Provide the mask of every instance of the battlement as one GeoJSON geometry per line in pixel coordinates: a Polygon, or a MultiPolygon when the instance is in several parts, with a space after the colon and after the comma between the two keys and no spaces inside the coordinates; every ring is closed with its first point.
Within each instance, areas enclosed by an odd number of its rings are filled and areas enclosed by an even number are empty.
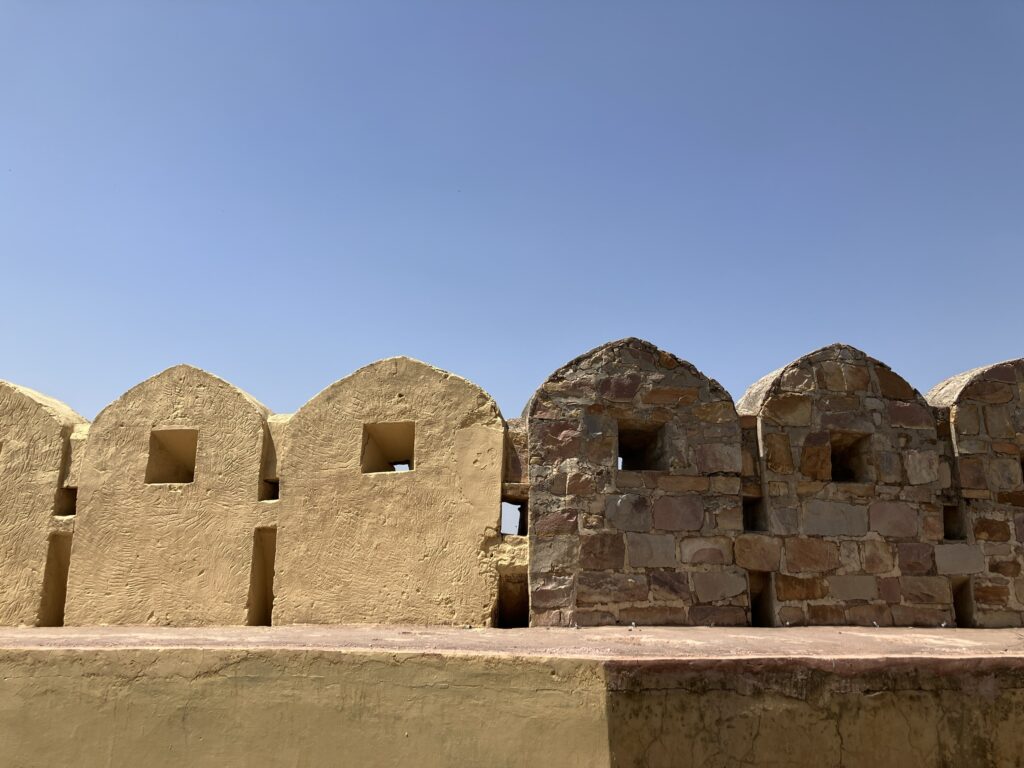
{"type": "Polygon", "coordinates": [[[623,339],[578,356],[543,381],[521,418],[505,420],[490,395],[462,378],[407,358],[389,358],[363,368],[320,392],[294,414],[277,415],[231,384],[191,366],[175,366],[132,388],[89,423],[62,404],[30,390],[0,381],[0,581],[0,623],[4,625],[137,625],[400,624],[493,626],[656,625],[858,625],[1010,627],[1024,624],[1024,359],[954,375],[923,396],[887,366],[852,347],[835,344],[802,357],[757,381],[736,403],[720,385],[685,361],[638,339],[623,339]],[[501,502],[518,505],[523,513],[517,536],[500,533],[501,502]]]}

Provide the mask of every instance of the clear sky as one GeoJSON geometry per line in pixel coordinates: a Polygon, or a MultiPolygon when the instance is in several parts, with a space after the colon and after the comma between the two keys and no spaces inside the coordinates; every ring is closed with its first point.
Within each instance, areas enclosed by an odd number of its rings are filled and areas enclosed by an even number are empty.
{"type": "Polygon", "coordinates": [[[552,369],[611,338],[640,335],[692,362],[738,397],[759,376],[819,346],[843,340],[888,363],[923,392],[950,374],[1024,353],[1024,1],[884,2],[566,2],[257,2],[247,0],[87,3],[6,0],[0,12],[0,352],[0,376],[62,399],[88,417],[141,380],[179,361],[197,364],[240,386],[278,412],[292,411],[329,383],[378,358],[405,354],[451,370],[487,388],[511,418],[552,369]]]}

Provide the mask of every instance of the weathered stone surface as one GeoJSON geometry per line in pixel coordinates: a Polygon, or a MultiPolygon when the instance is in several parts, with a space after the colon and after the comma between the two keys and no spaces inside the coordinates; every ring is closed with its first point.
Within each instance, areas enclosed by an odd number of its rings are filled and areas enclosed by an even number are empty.
{"type": "Polygon", "coordinates": [[[733,546],[732,539],[728,537],[690,537],[681,539],[679,546],[679,558],[682,563],[701,564],[730,564],[733,560],[733,546]]]}
{"type": "Polygon", "coordinates": [[[800,577],[781,574],[775,580],[777,599],[787,601],[819,599],[825,597],[828,591],[825,579],[818,577],[800,577]]]}
{"type": "Polygon", "coordinates": [[[934,553],[937,570],[939,574],[970,574],[985,571],[985,559],[980,547],[966,544],[944,544],[934,547],[934,553]]]}
{"type": "Polygon", "coordinates": [[[937,576],[907,576],[900,578],[901,590],[906,601],[917,603],[926,603],[949,604],[952,598],[948,579],[937,576]]]}
{"type": "Polygon", "coordinates": [[[852,600],[870,600],[878,598],[878,587],[876,577],[868,575],[848,575],[844,576],[829,576],[828,581],[829,595],[836,599],[845,601],[852,600]]]}
{"type": "Polygon", "coordinates": [[[754,534],[738,536],[734,546],[736,564],[748,570],[764,572],[775,572],[779,569],[782,546],[782,541],[776,537],[754,534]]]}
{"type": "Polygon", "coordinates": [[[919,543],[899,543],[897,547],[899,567],[904,574],[922,575],[932,572],[935,566],[934,559],[934,545],[919,543]]]}
{"type": "Polygon", "coordinates": [[[842,535],[853,536],[862,536],[868,531],[868,512],[866,507],[836,502],[815,500],[807,504],[802,516],[801,527],[804,533],[813,535],[834,536],[842,535]]]}
{"type": "Polygon", "coordinates": [[[577,577],[577,601],[582,604],[598,604],[646,600],[648,596],[648,587],[646,578],[638,575],[601,571],[583,571],[577,577]]]}
{"type": "Polygon", "coordinates": [[[909,538],[916,537],[919,532],[917,510],[909,504],[902,502],[874,502],[869,508],[870,528],[883,536],[890,538],[909,538]]]}
{"type": "Polygon", "coordinates": [[[653,527],[660,530],[673,531],[693,531],[700,530],[704,522],[704,507],[703,500],[700,496],[690,495],[688,496],[662,496],[655,500],[653,507],[653,527]]]}
{"type": "Polygon", "coordinates": [[[635,494],[625,494],[621,495],[608,497],[605,502],[605,516],[609,524],[619,530],[641,532],[650,530],[652,526],[651,503],[648,497],[635,494]]]}
{"type": "Polygon", "coordinates": [[[815,538],[786,538],[785,543],[785,561],[787,570],[794,573],[817,572],[825,572],[835,569],[839,564],[839,548],[836,543],[815,538]]]}
{"type": "Polygon", "coordinates": [[[651,594],[655,600],[675,601],[680,600],[689,603],[691,594],[688,575],[684,572],[659,570],[651,572],[650,577],[651,594]]]}
{"type": "Polygon", "coordinates": [[[736,596],[744,593],[747,588],[746,579],[742,573],[725,571],[718,572],[696,572],[692,574],[692,581],[698,601],[702,603],[710,603],[736,596]]]}
{"type": "Polygon", "coordinates": [[[636,568],[653,567],[671,567],[677,565],[675,538],[669,534],[626,533],[626,540],[627,557],[629,566],[636,568]]]}
{"type": "Polygon", "coordinates": [[[623,570],[625,559],[625,543],[621,533],[598,532],[579,536],[579,563],[582,568],[592,570],[604,569],[618,571],[623,570]]]}

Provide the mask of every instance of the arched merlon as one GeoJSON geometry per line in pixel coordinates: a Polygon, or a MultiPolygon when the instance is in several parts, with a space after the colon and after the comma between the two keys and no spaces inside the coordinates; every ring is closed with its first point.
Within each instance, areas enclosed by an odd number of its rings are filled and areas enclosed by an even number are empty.
{"type": "Polygon", "coordinates": [[[1024,360],[1018,359],[970,370],[941,382],[929,392],[928,399],[934,406],[948,409],[950,436],[954,458],[957,504],[947,509],[947,537],[955,538],[962,570],[967,574],[961,586],[962,600],[971,612],[976,626],[1020,626],[1024,621],[1024,581],[1021,577],[1024,566],[1024,473],[1022,465],[1024,450],[1024,360]]]}
{"type": "Polygon", "coordinates": [[[628,338],[600,346],[556,370],[532,397],[528,411],[531,622],[536,625],[611,624],[744,624],[748,617],[746,576],[734,563],[732,537],[741,530],[740,488],[741,430],[731,397],[721,386],[688,363],[640,339],[628,338]]]}
{"type": "Polygon", "coordinates": [[[287,447],[281,458],[282,495],[278,530],[279,546],[274,623],[394,623],[483,625],[490,622],[496,598],[497,576],[491,553],[498,540],[505,425],[495,401],[479,387],[455,375],[403,356],[375,362],[324,389],[294,414],[288,424],[287,447]]]}
{"type": "Polygon", "coordinates": [[[266,442],[269,438],[268,410],[253,398],[220,378],[190,366],[179,364],[141,383],[101,411],[91,426],[81,472],[77,523],[71,563],[66,617],[68,624],[238,625],[246,623],[254,529],[264,515],[259,501],[266,442]]]}
{"type": "Polygon", "coordinates": [[[749,570],[774,573],[759,600],[765,622],[780,625],[804,623],[902,625],[952,623],[950,583],[935,570],[934,552],[943,535],[941,495],[950,485],[950,471],[942,456],[935,418],[930,407],[916,390],[887,366],[850,346],[835,343],[800,358],[754,383],[738,403],[740,414],[756,417],[762,498],[745,500],[746,534],[736,547],[746,553],[737,559],[749,570]],[[922,545],[928,552],[907,548],[908,544],[922,545]],[[909,561],[916,551],[922,562],[909,561]]]}
{"type": "MultiPolygon", "coordinates": [[[[76,429],[86,424],[85,420],[66,405],[41,393],[0,380],[0,540],[4,554],[0,559],[0,625],[26,625],[58,623],[63,609],[63,572],[67,563],[55,563],[57,584],[45,584],[51,539],[55,536],[69,536],[73,527],[74,493],[66,490],[71,464],[71,439],[76,429]],[[47,594],[51,586],[60,593],[59,606],[47,594]]],[[[61,553],[66,548],[59,542],[61,553]]]]}

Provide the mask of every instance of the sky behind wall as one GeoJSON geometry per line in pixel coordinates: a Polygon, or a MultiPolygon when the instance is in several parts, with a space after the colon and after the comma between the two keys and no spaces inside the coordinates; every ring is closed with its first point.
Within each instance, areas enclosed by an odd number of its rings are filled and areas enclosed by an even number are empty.
{"type": "Polygon", "coordinates": [[[404,353],[447,369],[483,385],[512,418],[552,369],[606,340],[639,335],[694,363],[739,398],[750,382],[801,355],[836,340],[851,343],[889,364],[923,392],[949,374],[1024,354],[1024,3],[1017,0],[889,2],[352,2],[10,2],[0,8],[0,280],[3,299],[0,376],[64,400],[89,418],[131,386],[172,364],[189,361],[231,381],[279,412],[293,411],[327,384],[376,359],[404,353]]]}

